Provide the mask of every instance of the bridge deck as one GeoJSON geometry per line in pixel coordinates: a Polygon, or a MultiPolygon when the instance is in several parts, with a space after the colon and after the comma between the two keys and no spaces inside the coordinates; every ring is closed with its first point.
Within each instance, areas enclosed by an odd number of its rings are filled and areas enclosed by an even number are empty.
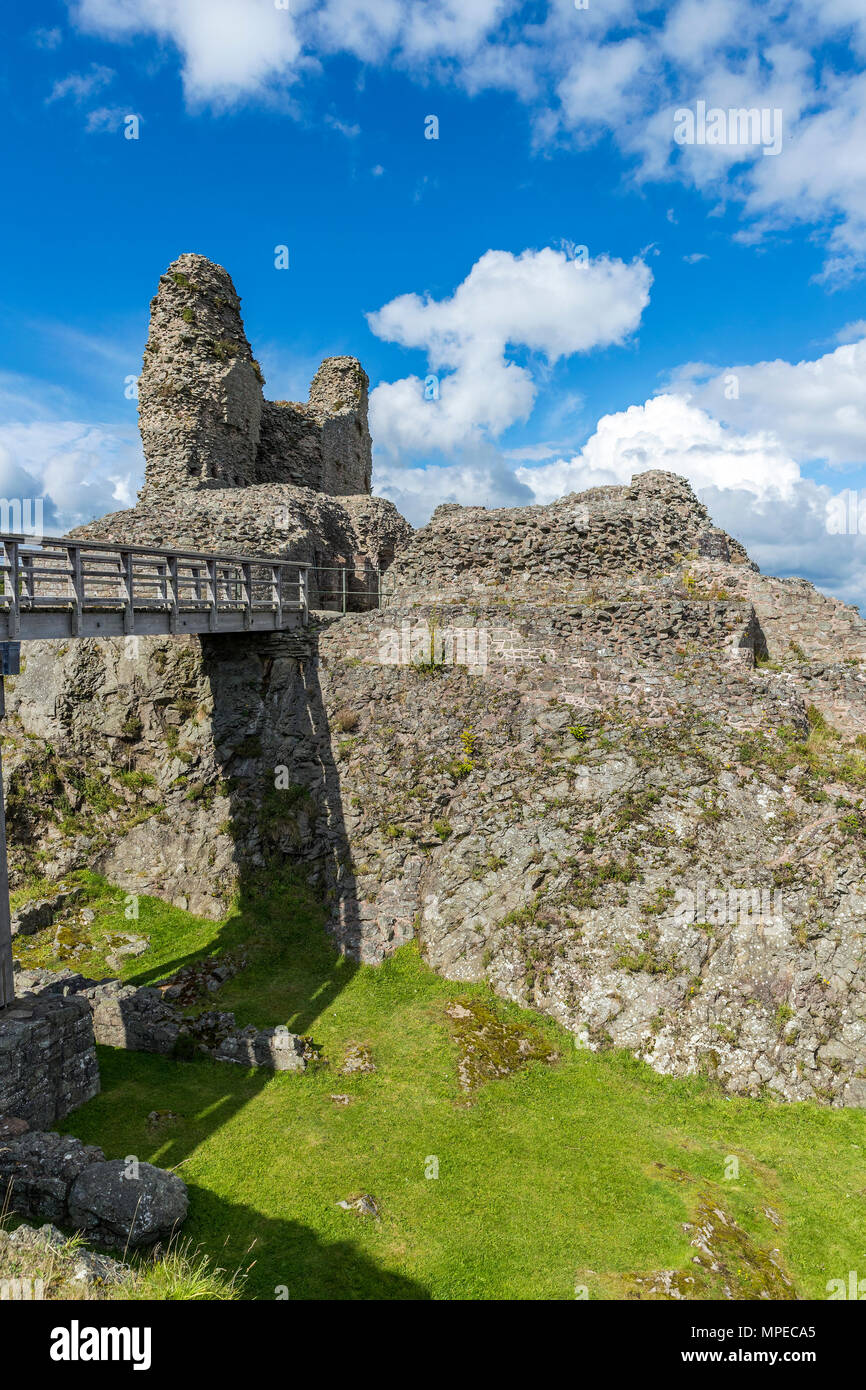
{"type": "Polygon", "coordinates": [[[24,536],[0,535],[0,641],[184,633],[224,634],[241,632],[287,630],[309,621],[309,566],[280,557],[248,557],[125,545],[99,541],[70,541],[49,537],[37,542],[24,536]]]}

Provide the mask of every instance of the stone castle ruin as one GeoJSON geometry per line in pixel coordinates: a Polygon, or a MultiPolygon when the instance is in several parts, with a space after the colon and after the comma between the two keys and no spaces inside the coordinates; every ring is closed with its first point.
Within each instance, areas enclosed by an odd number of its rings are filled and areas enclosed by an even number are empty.
{"type": "Polygon", "coordinates": [[[13,875],[63,874],[87,864],[121,886],[218,919],[255,870],[288,860],[299,866],[326,906],[332,939],[347,955],[375,964],[414,938],[432,967],[454,980],[486,980],[499,995],[553,1015],[588,1048],[625,1047],[664,1074],[708,1073],[731,1093],[866,1106],[866,792],[866,624],[857,611],[799,580],[762,575],[737,540],[718,528],[684,479],[654,471],[537,507],[489,509],[445,505],[416,533],[388,501],[371,496],[366,376],[354,358],[329,358],[316,374],[307,404],[267,403],[228,274],[199,256],[182,255],[160,280],[139,392],[147,475],[137,506],[79,528],[88,537],[388,569],[384,605],[368,611],[318,612],[305,634],[140,639],[31,644],[22,675],[10,684],[4,756],[13,875]],[[469,650],[486,658],[471,665],[452,656],[469,650]]]}
{"type": "Polygon", "coordinates": [[[355,573],[385,569],[412,531],[390,502],[371,496],[371,443],[367,420],[368,378],[357,359],[349,357],[326,358],[314,377],[306,403],[265,401],[263,376],[245,334],[238,296],[228,272],[201,256],[186,252],[167,269],[151,304],[150,326],[139,383],[139,422],[145,458],[145,479],[136,508],[104,517],[77,530],[76,536],[235,554],[287,555],[326,570],[346,565],[355,573]]]}
{"type": "Polygon", "coordinates": [[[164,274],[151,305],[150,329],[139,386],[140,427],[146,462],[144,497],[191,487],[245,487],[257,484],[287,483],[337,497],[371,493],[371,444],[367,421],[368,378],[356,358],[340,357],[325,360],[314,377],[307,404],[265,401],[263,394],[264,379],[244,332],[239,299],[227,271],[196,254],[181,255],[164,274]]]}

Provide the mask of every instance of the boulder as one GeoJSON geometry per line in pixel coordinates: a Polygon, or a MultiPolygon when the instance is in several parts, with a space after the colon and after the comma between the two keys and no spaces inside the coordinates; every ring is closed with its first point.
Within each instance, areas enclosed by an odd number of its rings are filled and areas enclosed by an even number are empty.
{"type": "Polygon", "coordinates": [[[169,1240],[186,1218],[189,1206],[186,1186],[178,1176],[147,1163],[112,1160],[92,1163],[82,1170],[72,1184],[68,1204],[69,1222],[95,1243],[112,1247],[135,1248],[169,1240]]]}

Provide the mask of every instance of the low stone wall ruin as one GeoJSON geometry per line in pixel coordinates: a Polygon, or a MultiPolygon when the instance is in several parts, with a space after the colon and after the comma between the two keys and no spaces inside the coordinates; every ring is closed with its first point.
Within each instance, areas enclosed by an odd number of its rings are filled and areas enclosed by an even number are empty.
{"type": "Polygon", "coordinates": [[[90,1007],[84,999],[25,995],[0,1012],[0,1115],[11,1115],[27,1121],[31,1127],[48,1128],[99,1092],[100,1084],[90,1007]]]}

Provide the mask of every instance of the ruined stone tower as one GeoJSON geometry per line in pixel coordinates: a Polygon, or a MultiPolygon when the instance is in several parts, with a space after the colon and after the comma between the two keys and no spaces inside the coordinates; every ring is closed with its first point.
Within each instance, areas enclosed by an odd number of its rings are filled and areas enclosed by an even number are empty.
{"type": "Polygon", "coordinates": [[[371,493],[371,444],[367,421],[368,379],[359,362],[350,356],[325,359],[315,376],[307,403],[264,401],[263,378],[244,331],[238,295],[226,270],[201,256],[185,252],[161,276],[158,291],[151,304],[150,328],[139,385],[139,420],[146,462],[144,496],[181,487],[244,487],[259,483],[289,483],[339,497],[371,493]]]}

